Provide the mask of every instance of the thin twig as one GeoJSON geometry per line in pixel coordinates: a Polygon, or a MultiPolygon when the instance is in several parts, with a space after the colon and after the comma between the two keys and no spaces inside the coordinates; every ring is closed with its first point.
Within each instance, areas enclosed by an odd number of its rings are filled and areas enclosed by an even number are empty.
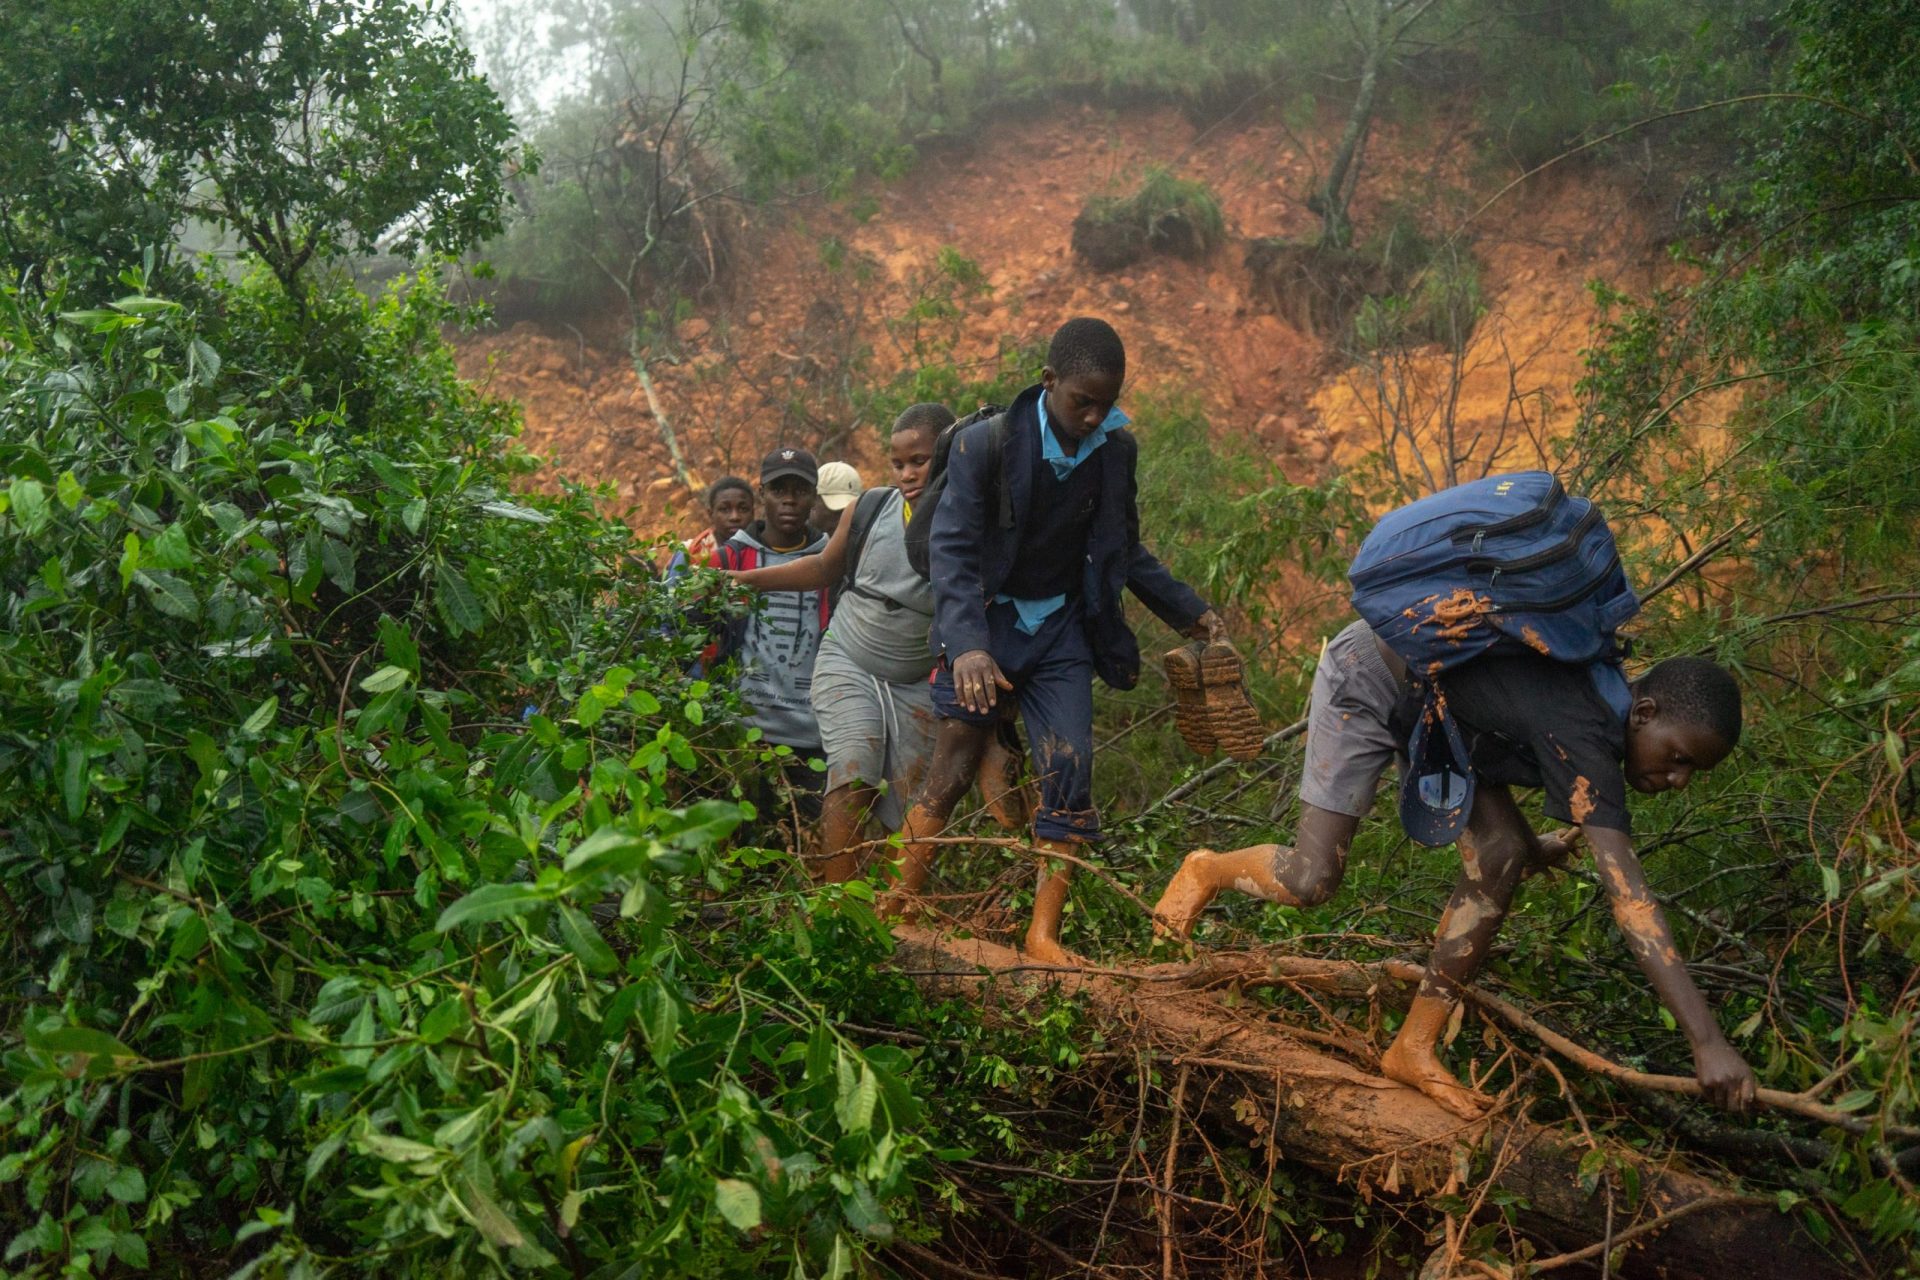
{"type": "Polygon", "coordinates": [[[1118,1169],[1101,1221],[1101,1225],[1087,1267],[1091,1270],[1090,1259],[1099,1257],[1104,1247],[1113,1213],[1117,1205],[1121,1189],[1126,1182],[1126,1172],[1141,1148],[1141,1136],[1144,1128],[1149,1074],[1149,1055],[1136,1056],[1137,1104],[1135,1127],[1128,1144],[1126,1160],[1118,1169]]]}
{"type": "MultiPolygon", "coordinates": [[[[1172,1104],[1172,1117],[1162,1181],[1166,1187],[1171,1188],[1176,1168],[1185,1095],[1191,1068],[1184,1062],[1179,1069],[1172,1104]]],[[[1174,1270],[1173,1206],[1171,1197],[1163,1192],[1161,1196],[1161,1210],[1162,1280],[1173,1280],[1174,1270]]]]}
{"type": "MultiPolygon", "coordinates": [[[[1144,819],[1164,807],[1184,799],[1227,771],[1237,764],[1246,763],[1227,757],[1208,767],[1171,790],[1141,813],[1140,818],[1144,819]]],[[[1306,732],[1308,721],[1303,718],[1269,735],[1262,742],[1262,753],[1306,732]]]]}

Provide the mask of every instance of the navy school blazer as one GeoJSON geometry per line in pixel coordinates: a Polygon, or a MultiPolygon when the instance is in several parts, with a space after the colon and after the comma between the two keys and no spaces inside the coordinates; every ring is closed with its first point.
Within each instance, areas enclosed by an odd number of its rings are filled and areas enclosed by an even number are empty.
{"type": "MultiPolygon", "coordinates": [[[[936,510],[928,546],[936,610],[931,636],[934,651],[950,661],[970,651],[989,650],[986,604],[1001,591],[1013,567],[1032,504],[1033,475],[1041,460],[1037,404],[1043,389],[1038,384],[1020,393],[1009,409],[1003,472],[1011,496],[1012,528],[1000,528],[997,477],[989,476],[988,420],[968,426],[954,442],[948,461],[945,491],[936,510]]],[[[1125,617],[1122,589],[1129,589],[1170,627],[1184,632],[1210,608],[1198,594],[1179,580],[1140,542],[1137,500],[1137,440],[1125,429],[1113,431],[1091,457],[1079,465],[1100,468],[1099,496],[1089,537],[1082,591],[1084,622],[1097,674],[1114,689],[1133,688],[1141,668],[1138,641],[1125,617]]]]}

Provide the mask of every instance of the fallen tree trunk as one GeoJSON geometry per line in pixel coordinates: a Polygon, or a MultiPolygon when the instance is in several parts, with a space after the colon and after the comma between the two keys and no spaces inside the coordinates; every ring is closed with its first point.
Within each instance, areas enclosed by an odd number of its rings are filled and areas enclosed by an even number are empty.
{"type": "Polygon", "coordinates": [[[1720,1280],[1735,1275],[1845,1280],[1882,1273],[1876,1259],[1845,1254],[1814,1241],[1796,1216],[1780,1213],[1765,1201],[1615,1142],[1536,1124],[1507,1110],[1466,1125],[1419,1093],[1353,1065],[1318,1046],[1339,1038],[1246,1015],[1205,994],[1204,987],[1248,979],[1290,982],[1357,998],[1379,993],[1392,1004],[1408,991],[1396,965],[1363,966],[1290,957],[1239,957],[1225,965],[1154,965],[1135,970],[1060,971],[1030,964],[1015,951],[978,939],[951,939],[917,928],[899,928],[896,964],[924,985],[1012,1013],[1050,982],[1082,997],[1115,1043],[1153,1052],[1179,1067],[1238,1079],[1238,1086],[1217,1088],[1206,1122],[1258,1138],[1271,1138],[1281,1157],[1321,1170],[1366,1192],[1461,1193],[1473,1198],[1460,1173],[1477,1152],[1491,1159],[1483,1179],[1525,1200],[1518,1225],[1542,1247],[1531,1268],[1545,1271],[1597,1261],[1609,1244],[1625,1243],[1625,1260],[1613,1274],[1680,1280],[1720,1280]],[[1582,1189],[1581,1160],[1597,1147],[1610,1167],[1637,1173],[1638,1199],[1607,1189],[1582,1189]]]}

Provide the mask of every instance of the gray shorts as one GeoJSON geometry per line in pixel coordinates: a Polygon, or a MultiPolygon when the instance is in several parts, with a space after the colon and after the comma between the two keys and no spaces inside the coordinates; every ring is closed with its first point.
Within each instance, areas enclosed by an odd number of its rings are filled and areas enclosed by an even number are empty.
{"type": "Polygon", "coordinates": [[[858,783],[883,789],[874,811],[888,830],[898,830],[932,754],[936,725],[928,681],[893,682],[867,673],[835,643],[830,632],[821,646],[814,670],[810,694],[828,764],[826,784],[828,790],[858,783]]]}
{"type": "Polygon", "coordinates": [[[1326,643],[1312,685],[1300,794],[1301,801],[1324,810],[1359,818],[1370,812],[1381,775],[1401,756],[1405,746],[1389,728],[1389,719],[1402,695],[1402,687],[1389,668],[1368,625],[1356,620],[1326,643]]]}

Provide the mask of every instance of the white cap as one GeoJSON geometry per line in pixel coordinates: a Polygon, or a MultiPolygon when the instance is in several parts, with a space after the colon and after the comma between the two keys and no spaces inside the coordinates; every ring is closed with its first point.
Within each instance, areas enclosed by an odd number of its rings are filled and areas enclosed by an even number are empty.
{"type": "Polygon", "coordinates": [[[864,488],[860,475],[854,467],[844,462],[834,461],[822,464],[819,468],[816,492],[821,501],[830,511],[842,511],[858,499],[864,488]]]}

